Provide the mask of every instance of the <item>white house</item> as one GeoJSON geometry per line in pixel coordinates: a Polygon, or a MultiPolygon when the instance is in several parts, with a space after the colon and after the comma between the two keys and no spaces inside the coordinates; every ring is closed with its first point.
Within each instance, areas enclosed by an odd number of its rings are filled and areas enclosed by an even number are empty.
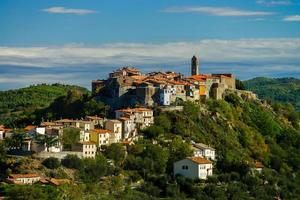
{"type": "Polygon", "coordinates": [[[192,143],[192,148],[194,151],[194,156],[197,157],[203,157],[211,160],[215,160],[216,158],[215,149],[209,146],[202,143],[194,143],[193,145],[192,143]]]}
{"type": "Polygon", "coordinates": [[[254,169],[259,173],[261,173],[264,167],[264,166],[261,162],[257,161],[255,163],[255,168],[254,169]]]}
{"type": "Polygon", "coordinates": [[[160,90],[160,104],[162,105],[166,105],[164,106],[170,105],[171,101],[171,97],[172,93],[171,88],[167,87],[166,87],[160,90]]]}
{"type": "Polygon", "coordinates": [[[116,118],[125,117],[131,117],[132,116],[137,127],[144,128],[154,123],[153,110],[146,108],[129,108],[125,109],[115,110],[116,116],[116,118]]]}
{"type": "Polygon", "coordinates": [[[207,177],[212,175],[213,173],[213,169],[212,162],[204,158],[200,157],[188,157],[184,159],[176,162],[175,162],[173,167],[174,171],[174,175],[181,175],[188,178],[195,179],[207,179],[207,177]]]}
{"type": "Polygon", "coordinates": [[[32,184],[39,181],[40,180],[40,176],[37,174],[10,174],[8,178],[7,179],[8,182],[16,184],[32,184]]]}
{"type": "Polygon", "coordinates": [[[82,152],[82,157],[85,158],[95,158],[97,149],[96,144],[93,142],[85,141],[81,141],[83,142],[79,142],[76,146],[75,144],[72,148],[72,151],[82,152]]]}
{"type": "Polygon", "coordinates": [[[137,134],[136,124],[134,123],[134,119],[130,118],[130,116],[128,117],[122,117],[118,118],[122,123],[122,138],[125,139],[126,139],[136,136],[137,134]]]}

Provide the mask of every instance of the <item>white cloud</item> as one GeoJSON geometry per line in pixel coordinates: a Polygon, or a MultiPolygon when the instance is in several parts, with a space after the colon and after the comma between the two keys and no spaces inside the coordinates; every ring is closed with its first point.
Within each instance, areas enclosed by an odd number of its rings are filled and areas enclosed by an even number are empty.
{"type": "Polygon", "coordinates": [[[170,13],[201,13],[208,14],[216,16],[242,16],[240,17],[247,16],[266,16],[276,14],[272,12],[258,11],[243,10],[227,7],[194,7],[190,6],[188,7],[172,7],[164,9],[163,12],[170,13]]]}
{"type": "Polygon", "coordinates": [[[190,57],[194,54],[198,54],[203,62],[241,62],[245,63],[252,62],[288,62],[295,61],[300,62],[300,38],[281,39],[253,39],[225,40],[213,39],[188,42],[180,42],[156,44],[140,43],[117,43],[91,47],[82,45],[73,45],[45,47],[30,47],[26,48],[20,47],[0,47],[0,64],[4,65],[35,66],[49,68],[54,67],[95,64],[119,66],[122,65],[153,65],[160,64],[179,65],[183,63],[189,62],[190,57]]]}
{"type": "Polygon", "coordinates": [[[293,3],[289,0],[257,0],[256,2],[259,4],[267,6],[285,6],[290,5],[293,3]]]}
{"type": "Polygon", "coordinates": [[[300,15],[290,15],[292,16],[287,16],[283,18],[283,21],[300,21],[300,15]]]}
{"type": "Polygon", "coordinates": [[[42,11],[50,13],[65,14],[69,14],[84,15],[89,14],[97,12],[93,10],[83,9],[66,8],[64,7],[49,7],[51,8],[43,9],[42,11]]]}

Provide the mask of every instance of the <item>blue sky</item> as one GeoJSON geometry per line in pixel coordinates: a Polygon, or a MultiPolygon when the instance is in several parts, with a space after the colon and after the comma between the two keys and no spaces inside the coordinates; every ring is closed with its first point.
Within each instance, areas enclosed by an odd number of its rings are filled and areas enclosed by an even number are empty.
{"type": "Polygon", "coordinates": [[[11,0],[0,0],[0,90],[22,87],[31,84],[45,82],[58,82],[76,84],[89,87],[91,79],[104,78],[110,70],[126,65],[133,65],[140,68],[145,72],[153,70],[174,70],[188,74],[190,57],[194,54],[199,56],[202,64],[201,69],[203,73],[220,72],[229,72],[236,73],[239,78],[246,79],[257,76],[266,76],[275,77],[292,76],[300,78],[300,0],[294,0],[150,0],[11,0]]]}

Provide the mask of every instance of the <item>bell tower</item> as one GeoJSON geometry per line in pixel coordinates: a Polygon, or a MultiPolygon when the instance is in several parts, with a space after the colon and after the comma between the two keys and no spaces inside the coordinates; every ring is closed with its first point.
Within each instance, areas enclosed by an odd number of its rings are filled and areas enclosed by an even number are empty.
{"type": "Polygon", "coordinates": [[[198,69],[199,63],[198,58],[194,55],[191,60],[191,75],[193,76],[194,75],[198,75],[199,73],[199,67],[198,69]]]}

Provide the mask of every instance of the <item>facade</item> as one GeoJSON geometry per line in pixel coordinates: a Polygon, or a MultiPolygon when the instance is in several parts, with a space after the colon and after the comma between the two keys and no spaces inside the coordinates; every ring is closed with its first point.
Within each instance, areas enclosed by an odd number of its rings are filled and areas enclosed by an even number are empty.
{"type": "Polygon", "coordinates": [[[116,120],[110,119],[105,122],[105,128],[106,130],[110,130],[111,132],[109,139],[109,144],[120,142],[122,138],[122,122],[118,120],[116,120]]]}
{"type": "Polygon", "coordinates": [[[134,124],[134,120],[131,116],[131,119],[129,115],[128,117],[125,116],[121,117],[119,117],[118,120],[122,122],[122,138],[125,139],[131,138],[136,136],[137,134],[137,130],[135,122],[134,124]]]}
{"type": "Polygon", "coordinates": [[[110,136],[112,132],[113,131],[102,129],[95,129],[91,131],[90,140],[92,142],[96,143],[97,147],[101,147],[103,145],[109,145],[110,137],[110,136]]]}
{"type": "Polygon", "coordinates": [[[174,171],[174,175],[181,175],[188,178],[195,179],[207,179],[207,177],[212,175],[213,173],[213,169],[212,162],[204,158],[198,157],[189,157],[182,160],[175,162],[173,167],[174,171]]]}
{"type": "Polygon", "coordinates": [[[126,109],[115,110],[116,117],[117,118],[124,117],[128,117],[134,120],[134,124],[135,123],[137,128],[144,128],[154,123],[153,110],[146,108],[130,108],[126,109]]]}
{"type": "Polygon", "coordinates": [[[209,146],[202,143],[194,143],[196,144],[192,144],[192,147],[194,151],[194,156],[197,157],[202,157],[207,159],[214,160],[216,159],[215,149],[209,146]]]}
{"type": "Polygon", "coordinates": [[[72,147],[72,151],[78,152],[82,152],[82,158],[95,158],[97,149],[96,144],[97,143],[86,141],[82,141],[84,142],[80,142],[72,147]]]}
{"type": "Polygon", "coordinates": [[[32,184],[37,182],[40,181],[40,176],[37,174],[10,174],[8,178],[7,177],[7,181],[10,183],[19,184],[32,184]]]}
{"type": "Polygon", "coordinates": [[[90,121],[94,124],[94,126],[102,127],[102,128],[104,127],[104,123],[105,119],[101,117],[95,116],[87,116],[86,115],[85,120],[90,121]]]}
{"type": "Polygon", "coordinates": [[[63,119],[55,121],[55,123],[62,124],[63,127],[66,128],[73,127],[75,128],[79,128],[83,130],[88,131],[94,129],[94,125],[93,122],[84,120],[80,120],[66,119],[63,119]]]}

